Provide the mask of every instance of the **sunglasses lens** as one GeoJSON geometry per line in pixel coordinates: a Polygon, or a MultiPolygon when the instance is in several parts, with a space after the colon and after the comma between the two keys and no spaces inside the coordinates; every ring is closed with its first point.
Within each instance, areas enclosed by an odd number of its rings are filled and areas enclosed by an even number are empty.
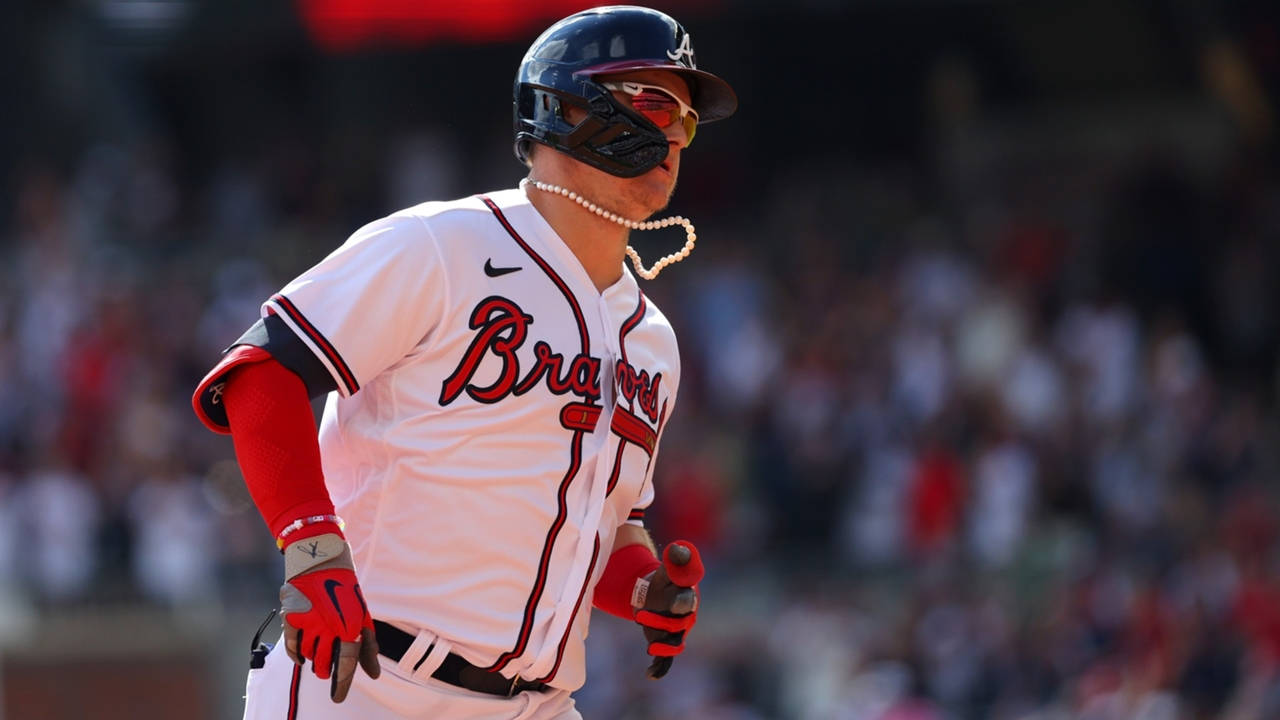
{"type": "Polygon", "coordinates": [[[662,110],[641,110],[637,109],[640,114],[652,122],[660,128],[665,128],[672,124],[678,116],[678,111],[674,113],[670,111],[662,110]]]}
{"type": "Polygon", "coordinates": [[[680,109],[679,104],[672,98],[659,92],[651,90],[644,90],[632,97],[631,104],[634,109],[661,128],[667,127],[679,117],[680,109]]]}
{"type": "Polygon", "coordinates": [[[645,89],[633,96],[631,100],[632,107],[638,112],[660,128],[665,128],[676,122],[681,122],[690,142],[697,124],[696,114],[690,113],[683,116],[680,102],[668,94],[655,90],[645,89]]]}

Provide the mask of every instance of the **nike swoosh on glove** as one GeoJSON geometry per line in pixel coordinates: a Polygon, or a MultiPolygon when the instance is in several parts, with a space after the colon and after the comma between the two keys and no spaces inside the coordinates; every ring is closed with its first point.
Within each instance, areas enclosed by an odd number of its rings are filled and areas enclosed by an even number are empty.
{"type": "Polygon", "coordinates": [[[380,667],[372,620],[358,583],[345,539],[335,534],[326,534],[298,541],[285,548],[286,580],[280,591],[286,653],[296,663],[304,666],[307,659],[312,661],[314,674],[321,679],[331,679],[330,696],[335,703],[345,701],[358,663],[372,679],[380,676],[380,667]]]}

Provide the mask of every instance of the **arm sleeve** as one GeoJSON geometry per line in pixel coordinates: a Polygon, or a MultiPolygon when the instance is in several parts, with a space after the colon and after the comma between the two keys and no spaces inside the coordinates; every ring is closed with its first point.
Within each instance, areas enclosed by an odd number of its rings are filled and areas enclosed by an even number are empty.
{"type": "MultiPolygon", "coordinates": [[[[304,384],[296,374],[267,355],[257,361],[245,363],[228,376],[223,399],[237,457],[249,492],[270,530],[276,537],[291,522],[301,517],[334,514],[334,508],[324,483],[315,425],[304,384]]],[[[304,527],[294,537],[298,539],[321,532],[341,532],[335,524],[318,523],[304,527]]]]}

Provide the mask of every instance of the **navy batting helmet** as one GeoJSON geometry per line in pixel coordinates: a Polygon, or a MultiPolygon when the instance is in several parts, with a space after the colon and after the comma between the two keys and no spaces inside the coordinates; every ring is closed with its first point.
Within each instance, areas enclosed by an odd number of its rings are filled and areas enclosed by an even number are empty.
{"type": "Polygon", "coordinates": [[[556,23],[535,40],[519,66],[514,88],[515,152],[521,161],[528,162],[529,141],[541,143],[618,177],[635,177],[660,164],[668,153],[668,140],[660,128],[618,100],[595,79],[599,76],[643,69],[669,70],[683,77],[691,87],[692,105],[701,124],[729,117],[737,108],[737,98],[730,86],[716,75],[697,69],[690,35],[673,18],[652,9],[630,6],[609,6],[579,12],[556,23]],[[574,125],[567,120],[564,106],[567,102],[586,111],[586,118],[574,125]]]}

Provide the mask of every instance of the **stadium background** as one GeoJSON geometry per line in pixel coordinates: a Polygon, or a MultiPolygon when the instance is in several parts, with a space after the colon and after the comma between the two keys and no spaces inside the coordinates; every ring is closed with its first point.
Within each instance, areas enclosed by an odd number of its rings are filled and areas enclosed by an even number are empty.
{"type": "MultiPolygon", "coordinates": [[[[1009,719],[1235,719],[1280,717],[1280,574],[1278,568],[1280,171],[1276,161],[1276,102],[1280,95],[1280,12],[1274,2],[904,0],[663,1],[693,33],[702,64],[735,84],[743,103],[737,117],[699,133],[672,210],[692,217],[703,239],[691,259],[646,287],[679,329],[687,381],[660,459],[655,535],[696,540],[709,560],[702,622],[670,678],[650,684],[637,631],[606,616],[592,624],[589,685],[578,696],[586,718],[1009,719]]],[[[240,485],[229,441],[201,429],[188,407],[190,390],[221,349],[255,318],[258,301],[370,219],[413,202],[511,186],[523,170],[510,155],[510,80],[525,46],[547,22],[589,3],[184,0],[8,0],[0,36],[0,718],[238,718],[249,639],[279,587],[278,555],[240,485]]],[[[660,233],[640,240],[651,258],[679,242],[660,233]]]]}

